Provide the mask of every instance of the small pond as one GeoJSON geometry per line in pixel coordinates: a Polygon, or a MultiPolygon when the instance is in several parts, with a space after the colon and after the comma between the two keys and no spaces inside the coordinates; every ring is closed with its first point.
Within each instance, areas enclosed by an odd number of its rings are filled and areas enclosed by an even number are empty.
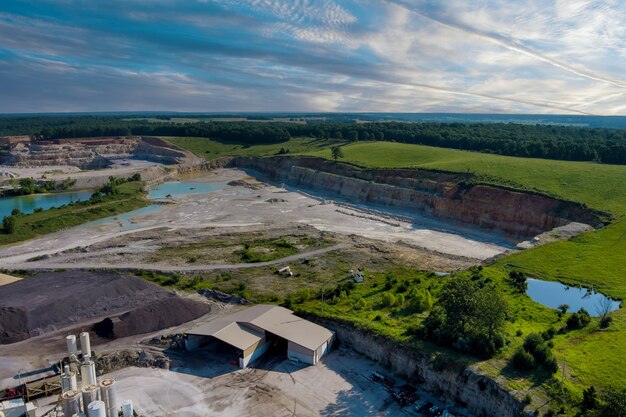
{"type": "Polygon", "coordinates": [[[36,194],[12,197],[4,197],[0,198],[0,219],[10,214],[14,209],[18,209],[24,213],[29,214],[34,212],[35,208],[40,208],[46,210],[52,207],[57,207],[80,200],[86,200],[90,198],[92,191],[84,191],[82,192],[69,192],[45,194],[36,194]]]}
{"type": "Polygon", "coordinates": [[[578,311],[581,307],[586,309],[591,316],[597,316],[599,307],[605,302],[610,302],[610,311],[617,310],[620,306],[620,302],[609,298],[603,294],[595,292],[593,289],[575,287],[571,287],[558,282],[545,281],[532,278],[527,279],[528,286],[527,293],[534,301],[551,308],[557,308],[561,305],[566,304],[570,306],[568,312],[573,312],[578,311]]]}
{"type": "Polygon", "coordinates": [[[214,192],[221,190],[227,187],[227,184],[222,182],[202,182],[180,181],[175,182],[168,182],[160,184],[151,188],[149,192],[149,197],[152,199],[162,199],[171,197],[174,198],[182,198],[191,195],[214,192]]]}

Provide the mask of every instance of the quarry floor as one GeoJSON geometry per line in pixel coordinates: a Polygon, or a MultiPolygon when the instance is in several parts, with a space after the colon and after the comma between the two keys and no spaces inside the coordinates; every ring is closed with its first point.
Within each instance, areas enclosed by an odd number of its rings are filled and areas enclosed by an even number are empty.
{"type": "Polygon", "coordinates": [[[146,416],[237,417],[256,416],[323,416],[420,416],[412,406],[400,407],[381,384],[371,381],[371,373],[381,370],[375,363],[350,350],[339,349],[332,352],[315,366],[307,366],[278,358],[261,359],[259,364],[244,370],[238,369],[222,357],[209,357],[200,358],[186,367],[169,370],[129,367],[108,375],[118,381],[117,393],[120,398],[131,399],[137,411],[146,416]]]}
{"type": "Polygon", "coordinates": [[[451,258],[461,257],[471,264],[494,257],[510,249],[513,244],[480,231],[421,217],[417,214],[390,212],[374,207],[356,206],[332,200],[330,196],[311,195],[301,190],[286,188],[258,181],[243,170],[219,169],[192,180],[222,183],[240,180],[241,186],[226,186],[221,190],[208,193],[182,196],[126,214],[90,223],[20,244],[0,249],[1,269],[110,268],[112,253],[129,253],[128,257],[118,257],[115,263],[117,268],[132,268],[186,271],[238,268],[242,265],[168,265],[167,259],[160,263],[143,263],[132,254],[153,252],[159,245],[158,238],[186,230],[190,240],[194,240],[194,233],[203,234],[207,228],[232,233],[238,230],[266,230],[291,224],[310,226],[318,230],[345,236],[355,235],[374,241],[403,244],[414,249],[417,257],[423,251],[451,258]],[[91,247],[105,255],[99,258],[91,251],[91,247]],[[136,234],[142,234],[142,239],[132,239],[136,234]]]}

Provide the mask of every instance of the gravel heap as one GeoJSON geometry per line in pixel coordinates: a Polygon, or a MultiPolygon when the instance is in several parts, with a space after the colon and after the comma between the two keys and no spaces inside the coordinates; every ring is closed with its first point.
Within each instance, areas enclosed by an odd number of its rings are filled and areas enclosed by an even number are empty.
{"type": "Polygon", "coordinates": [[[113,324],[111,337],[121,337],[154,331],[188,322],[208,313],[210,309],[208,305],[180,297],[173,293],[137,277],[109,272],[65,271],[63,272],[47,272],[0,287],[0,344],[12,343],[45,333],[49,333],[72,324],[80,324],[99,318],[110,318],[113,324]]]}

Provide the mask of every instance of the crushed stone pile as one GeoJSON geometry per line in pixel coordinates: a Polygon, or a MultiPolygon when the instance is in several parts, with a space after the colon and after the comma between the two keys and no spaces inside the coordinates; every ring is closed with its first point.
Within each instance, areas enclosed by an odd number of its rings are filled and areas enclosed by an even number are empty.
{"type": "Polygon", "coordinates": [[[111,272],[65,271],[61,272],[47,272],[0,287],[0,344],[8,344],[60,329],[69,325],[78,324],[99,318],[108,318],[113,322],[112,337],[121,337],[150,332],[177,325],[193,320],[209,312],[210,307],[206,304],[186,299],[137,277],[111,272]]]}

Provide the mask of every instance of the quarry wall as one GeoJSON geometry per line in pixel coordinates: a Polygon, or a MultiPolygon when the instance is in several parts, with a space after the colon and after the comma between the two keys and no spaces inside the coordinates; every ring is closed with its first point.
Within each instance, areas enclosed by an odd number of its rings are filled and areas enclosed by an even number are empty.
{"type": "Polygon", "coordinates": [[[438,218],[473,225],[489,231],[497,232],[515,240],[525,240],[552,229],[574,221],[600,227],[602,223],[596,213],[576,203],[564,201],[546,196],[487,185],[473,183],[471,174],[458,174],[412,169],[366,169],[313,157],[273,157],[269,158],[233,158],[232,165],[261,172],[271,180],[335,194],[352,200],[411,210],[438,218]]]}
{"type": "Polygon", "coordinates": [[[354,328],[351,324],[304,314],[304,317],[320,324],[335,332],[337,341],[342,345],[350,348],[377,362],[385,368],[419,386],[444,401],[449,401],[466,408],[478,417],[517,417],[524,416],[523,405],[514,395],[504,389],[495,381],[487,376],[481,375],[459,363],[441,360],[418,350],[400,346],[392,341],[367,331],[354,328]]]}

